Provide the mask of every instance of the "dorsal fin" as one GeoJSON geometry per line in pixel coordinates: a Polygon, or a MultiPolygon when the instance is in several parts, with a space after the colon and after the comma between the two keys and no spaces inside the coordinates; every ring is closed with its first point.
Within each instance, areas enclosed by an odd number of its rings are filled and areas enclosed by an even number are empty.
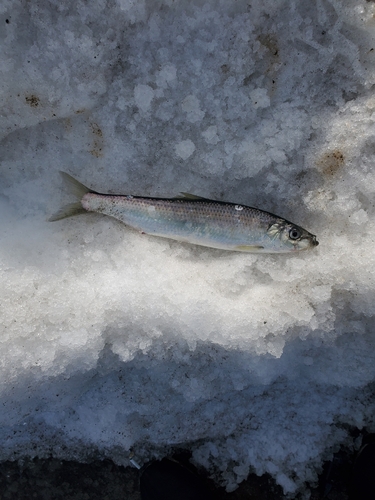
{"type": "Polygon", "coordinates": [[[211,201],[206,198],[202,197],[192,194],[184,192],[181,192],[180,195],[182,196],[178,196],[174,198],[177,199],[181,199],[196,200],[207,201],[211,201]]]}

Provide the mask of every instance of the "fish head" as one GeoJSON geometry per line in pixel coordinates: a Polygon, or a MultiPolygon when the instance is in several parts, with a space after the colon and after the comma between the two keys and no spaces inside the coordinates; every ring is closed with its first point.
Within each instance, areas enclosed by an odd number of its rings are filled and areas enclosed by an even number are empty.
{"type": "Polygon", "coordinates": [[[270,225],[267,232],[268,236],[272,239],[279,248],[279,252],[298,251],[305,250],[314,248],[319,244],[315,236],[299,226],[282,219],[270,225]]]}

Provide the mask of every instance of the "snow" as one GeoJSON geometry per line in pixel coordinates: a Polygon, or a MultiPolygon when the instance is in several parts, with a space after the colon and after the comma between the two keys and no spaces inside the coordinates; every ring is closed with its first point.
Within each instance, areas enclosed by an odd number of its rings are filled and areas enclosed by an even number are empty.
{"type": "Polygon", "coordinates": [[[150,109],[151,103],[154,97],[154,93],[151,87],[147,85],[142,85],[140,84],[135,87],[134,92],[134,97],[135,103],[143,112],[147,112],[150,109]]]}
{"type": "Polygon", "coordinates": [[[194,152],[196,148],[194,143],[189,139],[181,141],[175,146],[176,155],[177,154],[181,159],[185,160],[189,158],[194,152]]]}
{"type": "Polygon", "coordinates": [[[174,447],[190,449],[194,462],[207,468],[216,481],[233,490],[250,472],[269,472],[291,497],[315,481],[323,463],[342,443],[354,447],[350,427],[374,429],[375,329],[375,228],[373,195],[375,188],[375,101],[372,88],[375,82],[375,3],[360,0],[219,2],[121,1],[25,3],[9,0],[0,6],[1,71],[0,264],[0,460],[49,456],[82,461],[107,457],[128,466],[130,448],[139,463],[170,454],[174,447]],[[316,234],[321,245],[311,252],[285,256],[241,254],[196,247],[140,234],[109,218],[92,214],[49,224],[48,217],[71,199],[60,181],[58,171],[63,169],[98,192],[171,197],[183,192],[268,210],[290,220],[316,234]]]}
{"type": "Polygon", "coordinates": [[[270,100],[267,94],[267,89],[257,88],[250,92],[250,98],[254,108],[258,109],[259,108],[266,108],[270,106],[270,100]]]}

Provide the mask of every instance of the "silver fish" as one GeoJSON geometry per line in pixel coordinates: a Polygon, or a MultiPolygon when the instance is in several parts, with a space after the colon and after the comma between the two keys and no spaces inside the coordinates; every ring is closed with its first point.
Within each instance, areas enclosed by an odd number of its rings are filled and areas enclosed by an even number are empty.
{"type": "Polygon", "coordinates": [[[315,236],[299,226],[268,212],[242,205],[214,201],[183,193],[183,197],[170,199],[100,194],[88,188],[65,172],[60,172],[64,180],[69,186],[73,194],[78,198],[79,202],[67,205],[48,220],[55,221],[86,212],[95,212],[111,216],[123,222],[127,225],[143,233],[198,245],[232,251],[272,253],[286,253],[314,248],[318,243],[315,236]]]}

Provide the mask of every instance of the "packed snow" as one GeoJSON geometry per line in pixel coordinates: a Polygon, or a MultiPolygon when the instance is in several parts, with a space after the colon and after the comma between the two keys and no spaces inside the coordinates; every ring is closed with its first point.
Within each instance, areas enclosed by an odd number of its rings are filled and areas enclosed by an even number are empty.
{"type": "Polygon", "coordinates": [[[28,2],[7,0],[0,4],[1,73],[0,260],[0,460],[51,456],[82,461],[105,457],[128,466],[130,449],[140,464],[183,448],[191,451],[194,463],[207,469],[216,481],[232,491],[251,472],[270,473],[290,497],[315,482],[323,464],[342,445],[357,447],[349,430],[354,427],[375,432],[375,249],[375,96],[375,3],[362,0],[285,0],[223,1],[121,0],[28,2]],[[315,250],[289,255],[262,255],[225,252],[138,234],[112,218],[91,214],[52,223],[46,220],[64,204],[74,201],[57,173],[64,170],[98,192],[170,197],[187,192],[214,199],[253,206],[281,215],[317,235],[320,245],[315,250]]]}

